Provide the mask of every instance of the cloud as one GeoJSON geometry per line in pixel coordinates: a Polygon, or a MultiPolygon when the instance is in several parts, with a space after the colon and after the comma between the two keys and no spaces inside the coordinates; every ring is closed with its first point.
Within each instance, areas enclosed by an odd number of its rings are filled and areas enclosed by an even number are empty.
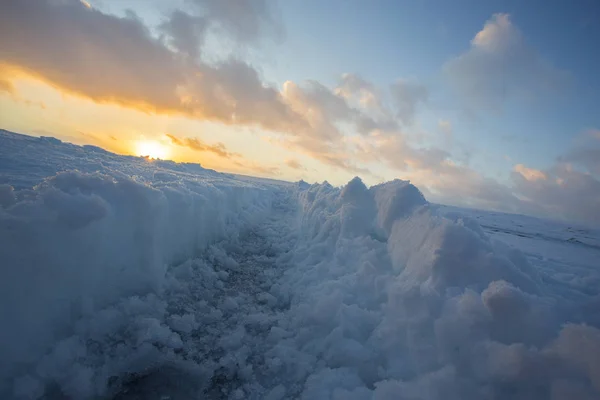
{"type": "Polygon", "coordinates": [[[174,10],[171,15],[170,18],[162,23],[159,28],[166,36],[168,44],[181,53],[186,54],[193,59],[197,59],[199,55],[201,46],[203,42],[205,33],[208,27],[208,23],[205,18],[198,16],[191,15],[181,10],[174,10]]]}
{"type": "Polygon", "coordinates": [[[295,130],[298,137],[296,142],[299,146],[314,152],[317,147],[334,147],[349,135],[358,135],[367,136],[376,131],[388,131],[397,130],[398,125],[376,92],[373,85],[359,77],[351,74],[343,74],[338,86],[332,90],[319,82],[311,79],[300,84],[290,81],[284,83],[281,93],[284,100],[296,114],[301,116],[306,121],[308,126],[295,130]],[[364,100],[365,96],[372,101],[364,100]]]}
{"type": "Polygon", "coordinates": [[[434,147],[416,147],[408,141],[407,135],[400,131],[392,132],[377,132],[377,133],[358,141],[357,147],[362,154],[359,155],[363,161],[383,162],[393,169],[404,172],[425,169],[437,170],[442,167],[450,156],[450,154],[444,150],[434,147]]]}
{"type": "Polygon", "coordinates": [[[175,93],[175,88],[183,79],[182,71],[176,63],[171,52],[149,36],[147,29],[138,20],[108,16],[74,1],[55,3],[39,0],[25,0],[17,2],[2,2],[0,6],[0,36],[11,39],[1,41],[0,46],[3,62],[18,67],[64,89],[101,101],[110,101],[168,110],[176,109],[179,105],[175,93]]]}
{"type": "Polygon", "coordinates": [[[478,171],[466,165],[456,164],[449,160],[445,160],[437,166],[425,167],[415,171],[412,175],[412,180],[418,185],[424,185],[431,201],[447,204],[469,207],[482,208],[508,212],[531,213],[532,210],[515,195],[510,187],[484,175],[478,171]]]}
{"type": "Polygon", "coordinates": [[[269,36],[281,36],[283,33],[283,28],[275,11],[272,3],[265,0],[188,0],[199,10],[205,15],[207,19],[214,21],[220,30],[219,34],[229,34],[236,42],[250,42],[258,40],[262,37],[269,36]]]}
{"type": "Polygon", "coordinates": [[[384,130],[395,129],[398,125],[387,116],[374,116],[369,111],[364,103],[350,104],[354,94],[342,86],[336,88],[332,90],[319,82],[311,79],[301,84],[290,81],[284,83],[282,93],[284,99],[296,113],[303,116],[308,122],[312,131],[305,133],[330,141],[338,139],[341,135],[340,126],[343,125],[355,134],[367,135],[374,130],[384,130]]]}
{"type": "MultiPolygon", "coordinates": [[[[594,173],[579,170],[564,161],[565,157],[550,168],[542,170],[535,169],[522,164],[515,165],[508,181],[503,183],[486,176],[471,167],[454,163],[448,154],[436,148],[422,149],[413,148],[405,143],[394,146],[388,143],[382,146],[388,150],[380,152],[390,166],[410,176],[411,180],[424,190],[430,200],[440,203],[533,215],[580,222],[586,225],[596,226],[600,225],[600,182],[594,173]]],[[[597,168],[600,154],[590,152],[584,160],[597,168]]]]}
{"type": "Polygon", "coordinates": [[[295,159],[289,159],[285,161],[285,162],[287,166],[293,169],[300,170],[306,170],[306,168],[300,164],[300,162],[295,159]]]}
{"type": "Polygon", "coordinates": [[[584,167],[588,171],[593,174],[600,176],[600,148],[586,148],[580,147],[570,151],[564,156],[560,158],[561,161],[570,162],[584,167]]]}
{"type": "Polygon", "coordinates": [[[438,123],[438,127],[445,135],[450,136],[451,136],[453,131],[452,124],[450,121],[446,120],[439,120],[438,123]]]}
{"type": "Polygon", "coordinates": [[[279,167],[259,164],[251,160],[247,160],[240,153],[229,152],[223,143],[209,144],[206,143],[197,138],[180,138],[171,134],[165,134],[170,139],[172,144],[183,147],[187,147],[195,151],[212,153],[218,157],[229,160],[230,166],[242,173],[247,173],[251,172],[269,176],[279,175],[280,171],[279,167]]]}
{"type": "MultiPolygon", "coordinates": [[[[241,61],[230,58],[215,65],[191,61],[152,36],[149,29],[133,16],[122,18],[91,9],[74,0],[51,2],[43,0],[25,0],[17,2],[0,2],[0,36],[9,39],[0,41],[0,61],[44,80],[66,91],[102,102],[111,102],[152,112],[175,113],[232,124],[256,125],[266,129],[284,132],[291,132],[306,123],[285,104],[278,90],[264,85],[255,69],[241,61]]],[[[171,29],[171,47],[188,48],[193,44],[181,40],[186,34],[175,35],[171,29]]],[[[224,11],[209,11],[209,15],[225,16],[224,11]]]]}
{"type": "Polygon", "coordinates": [[[337,87],[334,90],[336,94],[348,100],[356,99],[359,104],[368,109],[381,110],[383,107],[381,103],[380,95],[372,83],[367,81],[358,75],[350,73],[343,73],[337,87]]]}
{"type": "Polygon", "coordinates": [[[557,218],[561,218],[579,221],[589,225],[600,225],[600,181],[592,175],[577,170],[565,163],[559,163],[543,172],[547,179],[530,180],[516,171],[511,174],[515,191],[537,210],[537,214],[544,214],[557,218]]]}
{"type": "Polygon", "coordinates": [[[546,174],[542,171],[527,167],[522,164],[518,164],[514,166],[514,171],[520,174],[524,178],[529,181],[546,180],[547,178],[546,174]]]}
{"type": "MultiPolygon", "coordinates": [[[[587,224],[600,224],[600,182],[593,175],[577,170],[562,161],[547,170],[538,170],[522,164],[516,164],[509,179],[505,183],[489,177],[468,165],[454,162],[450,153],[443,149],[432,146],[428,147],[417,147],[409,142],[406,136],[399,132],[363,138],[358,148],[362,151],[360,157],[368,162],[381,162],[399,173],[401,178],[408,178],[423,190],[431,201],[447,204],[550,217],[557,219],[575,220],[587,224]]],[[[589,162],[600,158],[590,154],[585,160],[589,162]]]]}
{"type": "Polygon", "coordinates": [[[584,133],[589,137],[598,140],[600,140],[600,129],[589,129],[584,133]]]}
{"type": "Polygon", "coordinates": [[[282,94],[285,100],[296,113],[303,116],[308,122],[311,129],[309,133],[316,137],[329,141],[339,139],[341,134],[335,123],[343,121],[351,121],[355,114],[354,111],[349,107],[344,98],[337,96],[329,89],[317,81],[308,81],[302,86],[290,81],[286,81],[283,86],[282,94]]]}
{"type": "Polygon", "coordinates": [[[298,152],[314,159],[326,165],[357,175],[362,175],[375,176],[368,168],[357,165],[357,161],[363,161],[362,154],[351,149],[343,138],[333,143],[324,141],[320,138],[302,137],[272,137],[267,140],[274,145],[281,146],[289,150],[298,152]]]}
{"type": "Polygon", "coordinates": [[[38,107],[42,109],[46,109],[46,105],[40,101],[35,101],[27,99],[20,95],[10,78],[14,77],[16,75],[14,70],[7,66],[0,63],[0,95],[6,95],[10,97],[13,101],[18,102],[24,104],[28,106],[38,107]]]}
{"type": "Polygon", "coordinates": [[[188,147],[193,150],[200,152],[209,152],[214,154],[222,158],[228,158],[237,157],[241,156],[237,153],[228,152],[224,144],[223,143],[219,143],[211,145],[205,143],[197,138],[185,138],[181,139],[175,136],[170,134],[166,134],[173,144],[184,147],[188,147]]]}
{"type": "Polygon", "coordinates": [[[425,148],[416,148],[400,138],[387,137],[370,150],[384,163],[408,177],[424,191],[430,200],[440,203],[541,216],[580,222],[586,225],[600,226],[600,182],[594,174],[594,168],[598,168],[600,154],[589,149],[589,154],[582,151],[571,151],[552,167],[544,170],[538,170],[522,164],[515,165],[509,180],[504,183],[486,176],[469,166],[454,163],[449,153],[435,147],[425,148]],[[578,154],[580,164],[588,165],[588,172],[578,170],[563,160],[570,159],[578,154]]]}
{"type": "Polygon", "coordinates": [[[345,98],[349,98],[353,96],[358,93],[374,94],[375,90],[374,85],[366,80],[360,76],[356,74],[350,73],[344,73],[341,77],[337,88],[335,92],[345,98]]]}
{"type": "Polygon", "coordinates": [[[394,130],[398,129],[398,123],[386,102],[384,94],[371,83],[358,75],[349,73],[346,73],[342,75],[337,87],[333,90],[335,94],[345,99],[350,104],[361,110],[362,115],[357,118],[358,131],[367,133],[373,130],[394,130]]]}
{"type": "Polygon", "coordinates": [[[558,161],[572,164],[578,167],[581,167],[593,175],[600,176],[600,130],[594,129],[588,129],[576,137],[574,147],[558,158],[558,161]]]}
{"type": "Polygon", "coordinates": [[[568,80],[568,75],[553,66],[539,55],[525,40],[521,32],[512,22],[508,14],[494,14],[472,40],[470,49],[445,64],[444,71],[453,87],[470,107],[499,110],[507,99],[513,97],[530,97],[559,91],[568,80]]]}
{"type": "Polygon", "coordinates": [[[196,60],[207,38],[211,35],[218,37],[221,43],[223,38],[227,37],[234,43],[246,45],[258,42],[264,38],[282,38],[284,30],[274,10],[275,3],[269,3],[263,0],[189,0],[186,4],[191,6],[188,11],[176,10],[159,27],[166,37],[167,43],[179,52],[187,55],[196,60]]]}
{"type": "Polygon", "coordinates": [[[14,95],[15,91],[14,85],[8,80],[1,78],[0,79],[0,93],[6,93],[12,95],[14,95]]]}
{"type": "MultiPolygon", "coordinates": [[[[349,86],[350,76],[346,74],[342,78],[341,84],[333,90],[316,81],[310,80],[300,84],[290,81],[284,83],[282,91],[283,98],[293,111],[307,121],[307,126],[297,129],[294,136],[278,140],[277,143],[301,152],[326,164],[356,174],[372,174],[367,168],[356,165],[356,161],[361,157],[361,152],[352,148],[355,143],[351,139],[357,137],[367,138],[377,132],[394,130],[398,127],[394,120],[385,115],[373,115],[361,104],[349,104],[356,93],[358,86],[349,86]]],[[[365,81],[353,80],[364,87],[370,85],[365,81]]]]}
{"type": "Polygon", "coordinates": [[[390,86],[392,98],[396,108],[396,113],[399,119],[406,125],[412,125],[419,104],[425,103],[429,96],[427,88],[423,85],[405,80],[399,80],[390,86]]]}
{"type": "Polygon", "coordinates": [[[279,175],[280,171],[279,167],[275,166],[267,166],[263,165],[250,161],[235,161],[232,163],[242,169],[242,173],[252,172],[264,175],[271,176],[279,175]]]}

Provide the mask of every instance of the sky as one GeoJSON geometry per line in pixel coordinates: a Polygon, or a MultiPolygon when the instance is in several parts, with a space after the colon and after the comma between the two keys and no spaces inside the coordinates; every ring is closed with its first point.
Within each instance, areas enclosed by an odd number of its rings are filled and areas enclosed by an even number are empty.
{"type": "Polygon", "coordinates": [[[94,144],[115,152],[194,162],[217,170],[287,180],[326,181],[341,186],[357,175],[370,185],[397,178],[406,179],[418,186],[432,202],[550,217],[591,225],[600,225],[600,51],[600,5],[595,1],[447,1],[179,0],[9,0],[0,3],[0,128],[32,135],[51,136],[78,144],[94,144]]]}

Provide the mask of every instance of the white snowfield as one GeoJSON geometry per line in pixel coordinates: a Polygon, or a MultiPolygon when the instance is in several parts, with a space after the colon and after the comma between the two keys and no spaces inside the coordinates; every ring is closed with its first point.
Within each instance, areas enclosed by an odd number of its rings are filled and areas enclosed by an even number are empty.
{"type": "Polygon", "coordinates": [[[194,165],[116,155],[92,146],[79,147],[50,138],[35,138],[0,130],[0,399],[402,399],[419,400],[522,399],[583,400],[600,398],[600,244],[598,231],[579,229],[536,219],[430,205],[414,185],[398,180],[368,188],[357,177],[340,189],[324,184],[288,183],[222,174],[194,165]]]}

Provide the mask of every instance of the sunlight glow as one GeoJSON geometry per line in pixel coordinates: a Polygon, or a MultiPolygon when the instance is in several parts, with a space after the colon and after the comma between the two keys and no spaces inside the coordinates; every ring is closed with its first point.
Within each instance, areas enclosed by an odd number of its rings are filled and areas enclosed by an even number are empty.
{"type": "Polygon", "coordinates": [[[168,148],[160,143],[155,141],[138,141],[136,147],[136,154],[140,156],[147,156],[153,159],[166,159],[169,154],[168,148]]]}

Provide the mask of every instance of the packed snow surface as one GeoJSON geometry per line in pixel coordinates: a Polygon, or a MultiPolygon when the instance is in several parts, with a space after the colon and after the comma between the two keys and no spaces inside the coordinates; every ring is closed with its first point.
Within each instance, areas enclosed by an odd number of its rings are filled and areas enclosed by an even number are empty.
{"type": "Polygon", "coordinates": [[[431,205],[411,183],[397,180],[368,188],[357,177],[341,188],[325,184],[288,183],[223,174],[196,165],[115,155],[93,146],[75,146],[50,138],[35,138],[0,130],[0,399],[401,399],[538,399],[567,400],[600,398],[600,232],[532,218],[431,205]]]}

